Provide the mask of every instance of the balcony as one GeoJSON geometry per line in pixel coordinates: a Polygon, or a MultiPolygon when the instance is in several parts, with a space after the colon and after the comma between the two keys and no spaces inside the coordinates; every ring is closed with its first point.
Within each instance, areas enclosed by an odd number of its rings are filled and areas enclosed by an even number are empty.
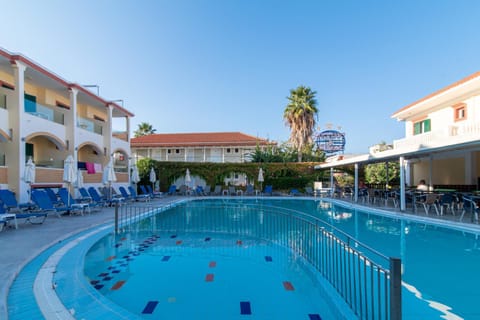
{"type": "Polygon", "coordinates": [[[451,125],[443,129],[429,132],[402,139],[393,141],[394,149],[403,149],[426,148],[440,147],[462,143],[477,141],[480,134],[480,123],[468,123],[460,125],[451,125]]]}
{"type": "MultiPolygon", "coordinates": [[[[54,122],[58,124],[64,125],[64,114],[54,109],[57,107],[53,106],[44,105],[37,103],[33,103],[26,100],[25,107],[25,112],[31,115],[50,121],[54,122]]],[[[1,101],[1,95],[0,98],[1,101]]]]}
{"type": "Polygon", "coordinates": [[[100,124],[96,123],[90,119],[79,117],[78,116],[77,123],[77,127],[78,127],[91,132],[94,133],[101,135],[103,134],[103,128],[100,124]]]}

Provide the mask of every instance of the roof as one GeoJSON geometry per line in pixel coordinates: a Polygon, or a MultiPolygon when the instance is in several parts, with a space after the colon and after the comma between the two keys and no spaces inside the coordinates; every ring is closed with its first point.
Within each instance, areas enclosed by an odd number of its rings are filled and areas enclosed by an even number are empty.
{"type": "Polygon", "coordinates": [[[204,133],[182,133],[160,134],[154,134],[133,138],[131,140],[131,148],[140,147],[195,147],[218,146],[246,146],[269,145],[275,144],[274,142],[270,142],[267,140],[249,135],[239,132],[208,132],[204,133]]]}
{"type": "Polygon", "coordinates": [[[456,89],[463,86],[467,84],[471,81],[480,79],[480,70],[460,80],[441,89],[402,108],[395,112],[391,117],[394,118],[400,118],[400,116],[406,113],[409,109],[412,109],[433,99],[438,98],[447,93],[452,89],[456,89]]]}
{"type": "Polygon", "coordinates": [[[16,53],[11,53],[4,49],[0,48],[0,56],[5,58],[9,60],[12,65],[17,61],[22,63],[39,73],[48,78],[56,82],[62,86],[66,88],[70,89],[74,88],[86,95],[90,97],[107,107],[110,105],[112,105],[114,109],[118,111],[122,114],[132,117],[135,115],[129,111],[116,103],[112,101],[107,100],[93,93],[84,87],[76,83],[69,82],[52,72],[47,69],[41,65],[26,57],[20,54],[16,53]]]}

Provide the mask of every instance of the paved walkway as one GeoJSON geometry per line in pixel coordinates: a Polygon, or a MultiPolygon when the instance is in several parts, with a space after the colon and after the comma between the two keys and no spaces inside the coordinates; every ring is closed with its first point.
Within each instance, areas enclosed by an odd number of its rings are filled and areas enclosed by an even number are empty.
{"type": "MultiPolygon", "coordinates": [[[[44,250],[54,244],[62,241],[69,236],[93,227],[106,223],[113,223],[114,215],[114,208],[103,208],[103,209],[84,216],[65,216],[58,218],[54,215],[50,215],[42,225],[25,224],[22,220],[19,220],[19,226],[18,230],[10,228],[0,232],[0,319],[8,319],[7,306],[7,297],[9,288],[17,275],[26,264],[44,250]]],[[[450,224],[457,224],[475,231],[480,232],[480,226],[476,223],[470,223],[470,217],[466,216],[463,223],[458,223],[459,215],[453,216],[450,213],[443,216],[437,216],[433,211],[427,216],[423,208],[420,206],[415,214],[411,209],[401,215],[409,215],[424,219],[439,219],[450,224]]],[[[159,206],[176,201],[185,197],[175,197],[166,197],[146,203],[134,203],[137,205],[159,206]]],[[[366,206],[399,213],[398,209],[386,206],[380,203],[375,205],[366,205],[366,206]]],[[[335,199],[351,203],[349,199],[335,199]]],[[[361,201],[358,205],[365,205],[361,201]]]]}
{"type": "MultiPolygon", "coordinates": [[[[7,301],[8,291],[14,279],[25,265],[44,250],[54,244],[61,241],[69,236],[90,228],[106,223],[113,223],[114,215],[114,208],[104,208],[100,211],[95,211],[90,214],[82,216],[77,215],[73,216],[63,216],[59,218],[52,214],[50,214],[42,225],[33,225],[22,220],[18,220],[19,225],[18,229],[8,228],[0,232],[0,319],[8,319],[7,306],[7,301]]],[[[160,206],[164,204],[174,202],[181,197],[165,197],[160,199],[149,202],[138,202],[134,205],[160,206]]]]}

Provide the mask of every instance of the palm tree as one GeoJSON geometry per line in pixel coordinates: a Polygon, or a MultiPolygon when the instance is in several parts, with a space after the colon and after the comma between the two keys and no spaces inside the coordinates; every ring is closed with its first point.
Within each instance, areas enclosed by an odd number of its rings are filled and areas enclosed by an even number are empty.
{"type": "Polygon", "coordinates": [[[144,122],[143,122],[138,125],[138,129],[135,131],[134,132],[134,136],[137,137],[148,135],[155,133],[156,129],[153,129],[152,125],[148,123],[144,122]]]}
{"type": "Polygon", "coordinates": [[[308,144],[312,143],[312,135],[316,123],[317,111],[317,102],[315,98],[316,92],[311,89],[311,88],[303,86],[299,86],[295,89],[290,89],[290,97],[287,97],[289,101],[284,111],[284,118],[286,125],[290,127],[291,131],[290,137],[290,141],[298,153],[298,162],[302,162],[302,156],[303,150],[308,144]]]}

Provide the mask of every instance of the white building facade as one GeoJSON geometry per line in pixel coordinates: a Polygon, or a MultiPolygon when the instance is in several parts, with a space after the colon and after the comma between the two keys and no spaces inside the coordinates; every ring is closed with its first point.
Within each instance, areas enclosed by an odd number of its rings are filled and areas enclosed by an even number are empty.
{"type": "Polygon", "coordinates": [[[27,201],[29,186],[23,180],[25,164],[30,157],[36,165],[36,175],[33,187],[50,186],[57,187],[63,185],[63,162],[68,155],[72,156],[82,171],[85,183],[101,184],[101,168],[113,157],[117,175],[117,181],[128,183],[128,170],[130,154],[130,119],[134,115],[115,102],[108,101],[93,93],[82,86],[65,80],[37,63],[23,56],[0,49],[0,188],[7,188],[15,192],[19,201],[27,201]],[[124,120],[123,130],[114,133],[112,126],[112,118],[120,118],[124,120]]]}

